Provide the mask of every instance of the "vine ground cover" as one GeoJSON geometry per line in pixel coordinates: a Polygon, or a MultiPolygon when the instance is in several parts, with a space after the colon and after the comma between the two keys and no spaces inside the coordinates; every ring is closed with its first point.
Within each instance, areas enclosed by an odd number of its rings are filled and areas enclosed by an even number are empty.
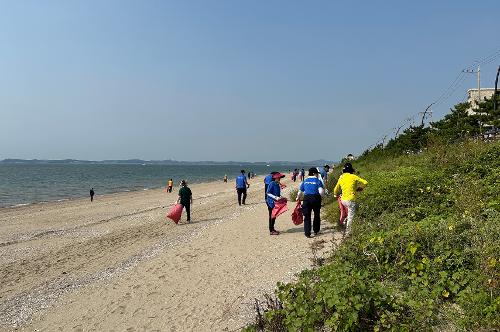
{"type": "MultiPolygon", "coordinates": [[[[325,265],[301,272],[296,282],[278,285],[275,294],[279,304],[265,310],[259,323],[245,330],[292,331],[330,330],[335,331],[495,331],[500,329],[500,193],[500,142],[465,141],[457,144],[433,144],[421,153],[396,156],[382,153],[367,154],[356,161],[354,165],[359,174],[369,182],[367,189],[360,195],[358,213],[354,221],[352,234],[333,250],[325,265]]],[[[324,210],[332,223],[337,224],[339,210],[331,198],[324,210]]],[[[333,178],[338,178],[340,170],[334,169],[333,178]]]]}

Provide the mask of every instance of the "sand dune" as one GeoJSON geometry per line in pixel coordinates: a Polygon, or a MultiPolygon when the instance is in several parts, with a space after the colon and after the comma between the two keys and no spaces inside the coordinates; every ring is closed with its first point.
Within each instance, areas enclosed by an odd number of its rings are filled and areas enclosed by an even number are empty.
{"type": "MultiPolygon", "coordinates": [[[[315,241],[331,241],[334,235],[328,225],[323,224],[323,232],[315,240],[303,237],[302,227],[292,225],[289,211],[278,219],[276,228],[284,233],[278,236],[270,236],[267,229],[267,211],[263,198],[262,177],[252,179],[246,206],[238,207],[233,183],[209,183],[193,185],[194,203],[192,210],[193,223],[176,225],[165,218],[165,214],[176,199],[176,195],[157,190],[98,196],[92,204],[84,199],[34,205],[0,210],[0,330],[89,331],[227,331],[237,330],[253,320],[253,299],[273,290],[276,282],[292,280],[294,274],[311,265],[311,244],[315,241]]],[[[285,180],[289,186],[285,193],[294,185],[285,180]]]]}

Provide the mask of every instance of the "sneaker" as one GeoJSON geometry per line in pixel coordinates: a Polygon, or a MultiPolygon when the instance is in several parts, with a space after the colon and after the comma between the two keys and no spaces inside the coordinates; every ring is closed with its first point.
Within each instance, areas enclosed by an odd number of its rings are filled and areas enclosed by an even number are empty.
{"type": "Polygon", "coordinates": [[[277,235],[281,234],[277,231],[275,230],[271,232],[270,231],[270,235],[277,235]]]}
{"type": "Polygon", "coordinates": [[[306,238],[311,238],[313,236],[309,235],[305,235],[306,238]]]}

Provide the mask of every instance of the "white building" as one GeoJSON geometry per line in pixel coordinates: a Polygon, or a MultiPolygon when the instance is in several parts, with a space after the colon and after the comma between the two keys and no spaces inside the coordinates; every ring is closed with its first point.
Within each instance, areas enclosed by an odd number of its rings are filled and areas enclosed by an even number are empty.
{"type": "Polygon", "coordinates": [[[470,107],[467,111],[469,115],[471,115],[475,114],[474,110],[478,108],[478,104],[479,100],[483,101],[486,99],[491,99],[494,93],[495,89],[493,88],[481,88],[480,91],[476,88],[477,89],[470,89],[466,92],[468,97],[467,102],[470,103],[470,107]]]}

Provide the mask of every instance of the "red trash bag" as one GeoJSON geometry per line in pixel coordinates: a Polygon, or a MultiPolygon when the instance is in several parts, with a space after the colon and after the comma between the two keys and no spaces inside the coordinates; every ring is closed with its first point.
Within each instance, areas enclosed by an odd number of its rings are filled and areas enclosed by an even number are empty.
{"type": "Polygon", "coordinates": [[[280,215],[288,210],[286,197],[278,201],[275,201],[275,204],[271,214],[271,218],[276,218],[280,215]]]}
{"type": "Polygon", "coordinates": [[[303,216],[302,209],[300,201],[298,201],[296,206],[293,212],[292,213],[292,221],[294,225],[299,225],[303,223],[303,216]]]}
{"type": "Polygon", "coordinates": [[[339,225],[344,225],[346,219],[348,215],[348,211],[347,207],[344,206],[341,201],[341,196],[339,196],[337,197],[340,213],[339,225]]]}
{"type": "Polygon", "coordinates": [[[180,220],[182,215],[183,205],[181,204],[177,204],[173,206],[169,212],[168,211],[167,218],[168,218],[172,219],[177,225],[180,220]]]}

